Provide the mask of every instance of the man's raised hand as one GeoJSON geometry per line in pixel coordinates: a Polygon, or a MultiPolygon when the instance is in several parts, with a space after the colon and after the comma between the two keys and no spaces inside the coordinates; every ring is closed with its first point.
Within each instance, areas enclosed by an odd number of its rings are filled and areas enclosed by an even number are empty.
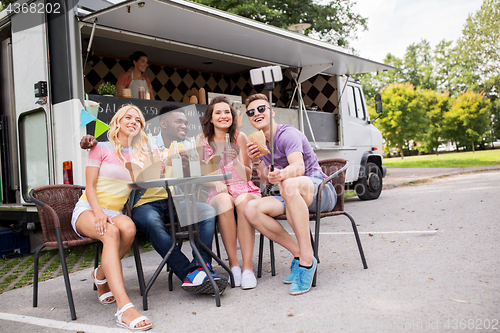
{"type": "Polygon", "coordinates": [[[80,145],[81,149],[89,149],[96,145],[97,145],[98,141],[91,135],[87,135],[83,136],[80,142],[80,145]]]}
{"type": "Polygon", "coordinates": [[[257,163],[259,162],[259,157],[258,157],[260,153],[258,146],[254,143],[252,142],[248,142],[246,152],[248,156],[252,162],[257,163]]]}

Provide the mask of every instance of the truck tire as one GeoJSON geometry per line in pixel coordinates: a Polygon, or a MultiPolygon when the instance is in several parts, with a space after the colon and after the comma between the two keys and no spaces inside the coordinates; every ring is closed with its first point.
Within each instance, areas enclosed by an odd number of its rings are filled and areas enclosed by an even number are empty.
{"type": "Polygon", "coordinates": [[[368,162],[365,169],[364,176],[359,178],[354,185],[355,190],[358,196],[362,200],[373,200],[378,198],[382,190],[383,184],[382,177],[382,173],[379,167],[374,163],[368,162]]]}

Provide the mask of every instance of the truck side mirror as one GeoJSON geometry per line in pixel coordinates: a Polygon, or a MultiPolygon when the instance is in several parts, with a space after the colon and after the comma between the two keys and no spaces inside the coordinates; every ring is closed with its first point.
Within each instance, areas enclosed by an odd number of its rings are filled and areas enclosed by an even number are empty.
{"type": "Polygon", "coordinates": [[[380,114],[375,118],[376,119],[371,120],[367,123],[372,124],[376,121],[374,120],[376,120],[381,117],[383,111],[381,94],[376,94],[374,98],[375,98],[375,107],[376,113],[380,114]]]}
{"type": "Polygon", "coordinates": [[[382,101],[381,94],[376,94],[374,98],[375,98],[375,107],[376,113],[382,114],[381,113],[383,112],[382,101]]]}

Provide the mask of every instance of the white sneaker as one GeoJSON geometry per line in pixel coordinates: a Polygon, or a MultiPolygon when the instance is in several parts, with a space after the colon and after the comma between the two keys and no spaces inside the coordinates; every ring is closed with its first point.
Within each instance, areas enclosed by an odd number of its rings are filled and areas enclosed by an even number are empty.
{"type": "Polygon", "coordinates": [[[256,287],[257,285],[257,281],[253,271],[247,270],[246,270],[242,273],[241,280],[241,288],[244,289],[252,289],[256,287]]]}
{"type": "MultiPolygon", "coordinates": [[[[235,287],[237,287],[241,286],[241,282],[242,276],[241,268],[237,266],[235,266],[231,268],[232,274],[233,272],[235,287]]],[[[230,277],[229,279],[229,284],[230,282],[230,277]]]]}

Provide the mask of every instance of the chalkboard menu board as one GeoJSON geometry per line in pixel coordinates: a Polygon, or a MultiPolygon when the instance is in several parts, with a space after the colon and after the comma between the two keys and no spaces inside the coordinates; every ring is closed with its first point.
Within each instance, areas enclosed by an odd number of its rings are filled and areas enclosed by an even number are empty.
{"type": "MultiPolygon", "coordinates": [[[[141,109],[146,120],[145,133],[150,133],[154,136],[160,134],[159,112],[162,107],[168,104],[175,104],[180,106],[188,119],[189,125],[189,130],[186,137],[196,136],[202,132],[201,123],[208,105],[182,103],[163,101],[150,100],[96,95],[89,95],[89,100],[95,101],[100,103],[98,115],[98,119],[107,124],[108,124],[118,109],[127,104],[133,104],[141,109]]],[[[317,142],[338,142],[338,122],[337,115],[325,112],[307,111],[314,133],[317,142]]],[[[87,125],[87,134],[95,134],[95,122],[92,122],[87,125]]],[[[305,134],[311,142],[312,138],[306,119],[304,119],[305,134]]],[[[99,141],[107,141],[106,131],[96,139],[99,141]]]]}
{"type": "MultiPolygon", "coordinates": [[[[187,137],[195,136],[202,132],[201,123],[205,113],[207,105],[182,103],[163,101],[149,100],[129,98],[104,96],[98,95],[89,95],[89,100],[99,102],[99,109],[97,118],[108,125],[116,112],[123,106],[127,104],[132,104],[136,106],[142,111],[146,121],[145,130],[146,134],[150,133],[154,136],[160,134],[159,112],[162,107],[168,104],[172,104],[179,105],[189,121],[187,137]]],[[[87,125],[87,134],[95,134],[95,122],[92,122],[87,125]]],[[[107,131],[97,138],[100,141],[107,141],[107,131]]]]}

